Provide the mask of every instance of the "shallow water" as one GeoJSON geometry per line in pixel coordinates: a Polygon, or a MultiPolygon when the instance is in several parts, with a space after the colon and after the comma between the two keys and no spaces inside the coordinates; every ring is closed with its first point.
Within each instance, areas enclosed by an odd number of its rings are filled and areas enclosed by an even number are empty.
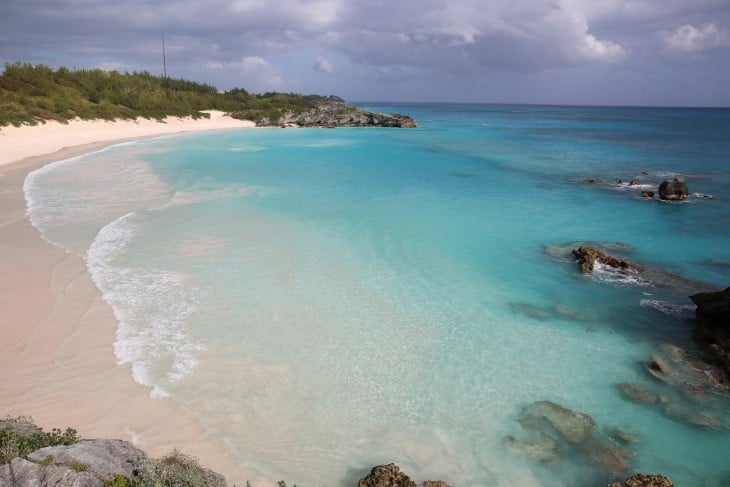
{"type": "MultiPolygon", "coordinates": [[[[126,144],[42,168],[28,177],[25,188],[31,219],[45,238],[86,258],[91,274],[120,321],[114,350],[121,362],[132,364],[135,380],[191,409],[227,446],[240,463],[271,478],[304,485],[350,485],[374,464],[394,461],[417,479],[442,478],[453,485],[597,485],[634,471],[663,472],[680,485],[721,485],[730,475],[727,461],[730,433],[694,427],[622,398],[615,385],[633,381],[662,390],[640,366],[666,341],[691,350],[692,308],[685,289],[664,288],[607,271],[584,277],[566,252],[546,252],[546,246],[581,241],[616,242],[625,257],[722,288],[729,284],[729,268],[712,262],[730,262],[729,111],[488,105],[372,106],[376,109],[412,114],[420,129],[255,130],[169,137],[126,144]],[[561,458],[545,464],[505,444],[504,437],[530,438],[518,421],[525,406],[544,399],[589,414],[596,422],[595,440],[615,446],[606,431],[615,426],[639,436],[626,472],[611,470],[564,443],[561,458]],[[653,186],[673,176],[684,176],[693,192],[713,195],[674,205],[641,198],[639,189],[617,184],[619,179],[653,186]]],[[[729,424],[727,402],[714,391],[707,398],[682,401],[729,424]]]]}

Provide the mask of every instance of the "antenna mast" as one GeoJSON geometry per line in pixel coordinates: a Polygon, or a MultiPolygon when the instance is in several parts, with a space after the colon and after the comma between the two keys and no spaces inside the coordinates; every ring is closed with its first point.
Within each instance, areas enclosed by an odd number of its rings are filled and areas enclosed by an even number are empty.
{"type": "Polygon", "coordinates": [[[163,60],[163,66],[164,78],[167,78],[166,67],[166,59],[165,48],[164,31],[162,34],[162,40],[163,60]]]}

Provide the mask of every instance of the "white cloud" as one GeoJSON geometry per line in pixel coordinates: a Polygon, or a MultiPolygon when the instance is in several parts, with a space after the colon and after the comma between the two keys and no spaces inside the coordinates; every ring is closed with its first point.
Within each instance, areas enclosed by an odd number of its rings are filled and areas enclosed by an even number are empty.
{"type": "Polygon", "coordinates": [[[730,46],[730,36],[727,30],[718,28],[714,23],[707,23],[697,27],[691,24],[685,24],[671,32],[663,31],[662,36],[666,44],[667,51],[671,53],[693,53],[715,48],[730,46]]]}
{"type": "Polygon", "coordinates": [[[330,61],[319,56],[316,60],[313,66],[314,70],[322,73],[329,74],[333,73],[334,68],[330,61]]]}
{"type": "Polygon", "coordinates": [[[609,41],[603,41],[590,34],[586,34],[584,38],[584,44],[582,45],[580,50],[584,59],[600,62],[616,62],[622,60],[627,54],[624,48],[619,44],[609,41]]]}

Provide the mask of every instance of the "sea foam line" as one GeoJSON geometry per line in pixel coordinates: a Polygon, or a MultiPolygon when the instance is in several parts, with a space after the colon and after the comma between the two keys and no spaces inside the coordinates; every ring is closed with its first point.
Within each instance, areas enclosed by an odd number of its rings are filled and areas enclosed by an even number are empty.
{"type": "Polygon", "coordinates": [[[130,363],[134,380],[141,384],[152,387],[151,396],[168,396],[163,386],[176,382],[188,375],[198,364],[197,355],[205,349],[203,344],[190,338],[185,329],[186,320],[197,310],[200,290],[186,286],[184,273],[148,268],[138,268],[116,264],[140,229],[134,221],[136,216],[133,211],[119,218],[102,228],[87,252],[87,265],[93,280],[102,293],[105,301],[110,304],[118,323],[114,350],[119,364],[130,363]]]}

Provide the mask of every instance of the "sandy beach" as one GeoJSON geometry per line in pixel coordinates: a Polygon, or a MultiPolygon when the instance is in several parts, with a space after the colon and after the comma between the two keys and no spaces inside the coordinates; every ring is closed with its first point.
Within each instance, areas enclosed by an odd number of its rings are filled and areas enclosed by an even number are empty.
{"type": "Polygon", "coordinates": [[[112,349],[116,331],[116,321],[109,306],[91,280],[83,260],[43,240],[27,218],[22,186],[28,173],[48,163],[88,152],[129,139],[192,131],[249,128],[252,122],[231,119],[218,112],[211,112],[211,118],[198,120],[169,118],[163,122],[151,120],[121,121],[74,121],[66,125],[54,122],[32,127],[1,127],[0,139],[0,416],[29,415],[45,429],[75,427],[83,438],[118,438],[131,441],[152,456],[161,456],[176,448],[198,458],[202,464],[225,475],[230,484],[261,483],[244,465],[234,465],[217,439],[209,437],[193,416],[169,399],[149,397],[149,389],[134,382],[128,365],[118,365],[112,349]]]}

